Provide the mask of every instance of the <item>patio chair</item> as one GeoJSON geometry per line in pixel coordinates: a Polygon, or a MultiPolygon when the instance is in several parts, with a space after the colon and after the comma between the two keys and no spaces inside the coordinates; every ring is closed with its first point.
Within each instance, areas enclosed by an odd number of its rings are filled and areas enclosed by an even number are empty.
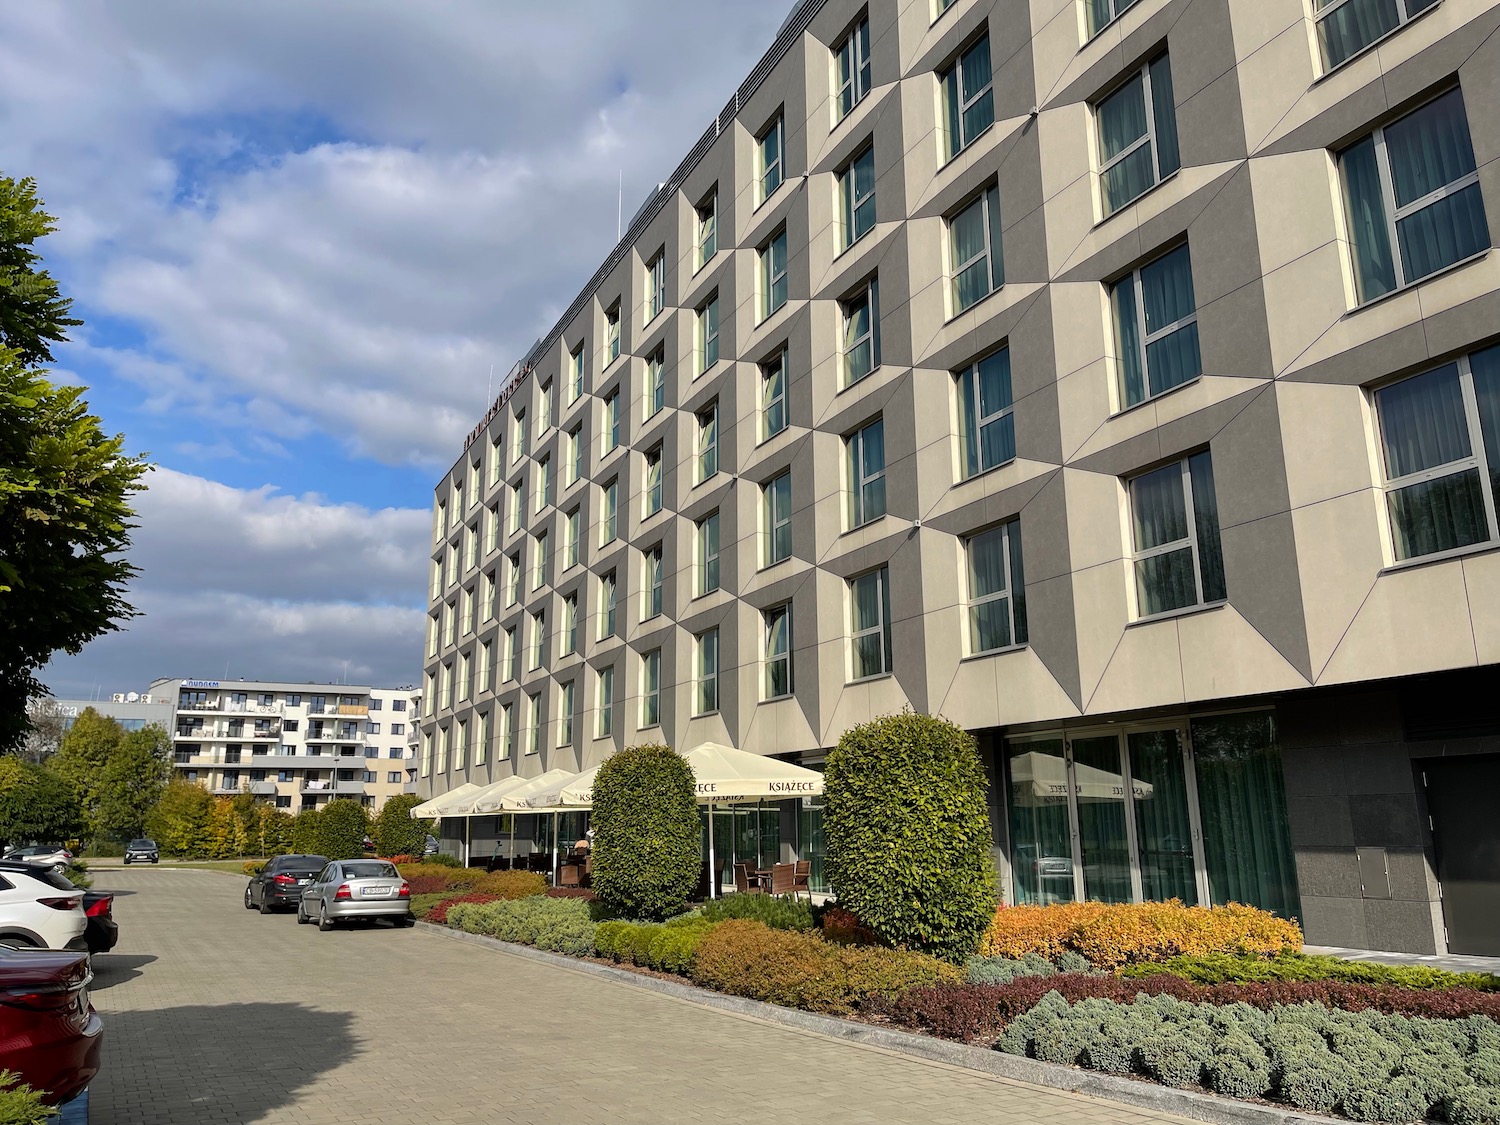
{"type": "Polygon", "coordinates": [[[774,896],[788,895],[794,893],[795,881],[795,863],[777,863],[772,866],[770,880],[770,893],[774,896]]]}
{"type": "Polygon", "coordinates": [[[746,862],[737,862],[734,866],[736,892],[742,894],[757,894],[763,891],[759,877],[755,872],[753,864],[746,862]]]}
{"type": "Polygon", "coordinates": [[[561,887],[580,887],[580,867],[575,864],[565,864],[561,866],[557,885],[561,887]]]}
{"type": "Polygon", "coordinates": [[[807,894],[810,903],[812,899],[810,887],[811,861],[807,859],[795,861],[794,868],[794,879],[792,891],[794,896],[803,892],[807,894]]]}

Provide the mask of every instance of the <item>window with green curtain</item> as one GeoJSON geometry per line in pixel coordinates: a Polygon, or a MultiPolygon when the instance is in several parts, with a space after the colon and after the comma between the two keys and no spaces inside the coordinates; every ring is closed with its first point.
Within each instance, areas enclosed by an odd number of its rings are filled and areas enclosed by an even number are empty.
{"type": "Polygon", "coordinates": [[[1142,618],[1202,604],[1211,604],[1227,598],[1211,454],[1207,451],[1134,478],[1130,483],[1138,615],[1142,618]]]}
{"type": "Polygon", "coordinates": [[[1316,0],[1318,37],[1325,70],[1331,70],[1359,53],[1438,1],[1436,0],[1316,0]]]}
{"type": "Polygon", "coordinates": [[[1016,456],[1010,358],[1008,347],[992,353],[959,373],[960,437],[964,477],[968,478],[1009,462],[1016,456]]]}
{"type": "Polygon", "coordinates": [[[1173,87],[1168,55],[1160,55],[1098,105],[1096,114],[1099,136],[1104,212],[1107,217],[1180,168],[1173,87]]]}
{"type": "Polygon", "coordinates": [[[1086,8],[1089,38],[1092,38],[1137,2],[1137,0],[1086,0],[1086,8]]]}
{"type": "Polygon", "coordinates": [[[998,186],[992,186],[949,221],[949,234],[954,313],[962,312],[1004,284],[1003,247],[998,186]]]}
{"type": "Polygon", "coordinates": [[[969,592],[970,654],[979,654],[1026,643],[1027,633],[1019,520],[1013,520],[971,538],[967,542],[969,592]]]}
{"type": "Polygon", "coordinates": [[[884,516],[886,509],[885,468],[886,464],[883,431],[883,419],[877,419],[846,439],[850,496],[850,527],[858,527],[884,516]]]}
{"type": "Polygon", "coordinates": [[[1185,244],[1148,263],[1113,286],[1112,300],[1119,365],[1121,406],[1127,408],[1198,378],[1202,372],[1196,305],[1189,248],[1185,244]]]}
{"type": "Polygon", "coordinates": [[[1215,906],[1237,901],[1290,918],[1301,915],[1300,895],[1289,828],[1281,755],[1271,712],[1193,719],[1191,729],[1199,803],[1211,899],[1215,906]]]}
{"type": "Polygon", "coordinates": [[[1010,743],[1005,748],[1005,782],[1012,876],[1012,902],[1016,904],[1043,905],[1074,901],[1074,873],[1067,796],[1067,779],[1063,740],[1059,738],[1010,743]]]}
{"type": "Polygon", "coordinates": [[[1166,901],[1174,898],[1194,906],[1198,900],[1184,758],[1178,730],[1130,733],[1128,740],[1137,844],[1142,881],[1142,896],[1145,901],[1166,901]]]}
{"type": "Polygon", "coordinates": [[[990,44],[986,35],[964,51],[949,70],[941,76],[946,126],[947,156],[952,159],[992,125],[995,117],[990,44]]]}

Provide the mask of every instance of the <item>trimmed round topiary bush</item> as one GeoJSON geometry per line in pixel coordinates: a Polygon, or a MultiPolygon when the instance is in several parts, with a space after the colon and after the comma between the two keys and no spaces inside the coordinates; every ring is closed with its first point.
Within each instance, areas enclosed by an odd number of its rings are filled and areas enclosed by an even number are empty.
{"type": "Polygon", "coordinates": [[[620,917],[660,920],[680,912],[701,876],[700,827],[693,774],[687,761],[666,745],[650,744],[622,749],[604,762],[594,780],[591,824],[594,830],[592,883],[595,894],[608,913],[620,917]]]}
{"type": "Polygon", "coordinates": [[[960,960],[973,953],[995,913],[996,888],[986,796],[987,782],[974,737],[948,720],[908,711],[851,728],[828,755],[825,776],[825,826],[828,877],[839,902],[886,943],[960,960]]]}
{"type": "Polygon", "coordinates": [[[425,847],[426,838],[433,830],[436,821],[411,818],[410,810],[424,801],[417,794],[398,794],[388,798],[373,822],[370,833],[380,856],[421,855],[425,847]]]}
{"type": "Polygon", "coordinates": [[[332,860],[359,858],[364,854],[363,842],[369,831],[369,817],[365,808],[358,802],[345,798],[338,798],[331,801],[318,812],[318,835],[320,844],[319,853],[332,860]]]}

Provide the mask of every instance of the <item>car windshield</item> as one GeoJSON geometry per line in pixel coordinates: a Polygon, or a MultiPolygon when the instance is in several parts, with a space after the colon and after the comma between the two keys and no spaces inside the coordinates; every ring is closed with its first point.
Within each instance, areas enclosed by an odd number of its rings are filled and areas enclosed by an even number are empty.
{"type": "Polygon", "coordinates": [[[276,861],[272,870],[310,874],[320,871],[328,862],[326,857],[315,855],[291,855],[281,857],[276,861]]]}
{"type": "Polygon", "coordinates": [[[399,877],[397,870],[394,865],[385,862],[373,861],[357,861],[343,863],[343,871],[346,878],[358,879],[379,878],[395,878],[399,877]]]}
{"type": "Polygon", "coordinates": [[[129,847],[136,848],[155,849],[156,845],[154,841],[147,839],[137,839],[130,842],[129,847]]]}

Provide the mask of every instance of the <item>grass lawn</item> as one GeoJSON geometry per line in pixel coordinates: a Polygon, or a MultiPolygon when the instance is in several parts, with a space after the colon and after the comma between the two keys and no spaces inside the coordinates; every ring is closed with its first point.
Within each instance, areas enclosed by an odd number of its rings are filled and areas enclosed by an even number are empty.
{"type": "MultiPolygon", "coordinates": [[[[239,859],[219,860],[176,860],[163,858],[157,866],[162,867],[207,870],[242,875],[244,863],[252,861],[261,862],[263,857],[244,857],[239,859]]],[[[97,859],[85,861],[94,869],[119,867],[123,864],[119,858],[109,860],[97,859]]],[[[154,865],[144,863],[130,865],[134,867],[150,868],[154,865]]]]}

